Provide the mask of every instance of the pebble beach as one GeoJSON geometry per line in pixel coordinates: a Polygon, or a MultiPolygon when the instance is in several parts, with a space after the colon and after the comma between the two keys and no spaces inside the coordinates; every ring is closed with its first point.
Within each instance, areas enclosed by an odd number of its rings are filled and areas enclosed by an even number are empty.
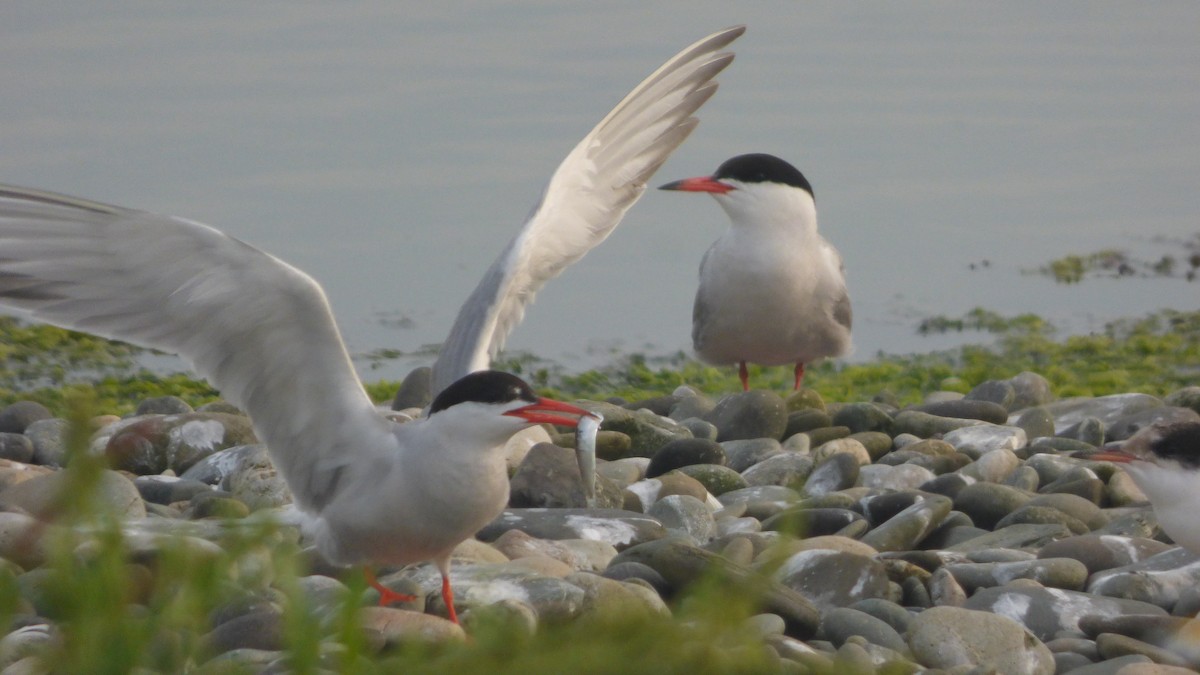
{"type": "MultiPolygon", "coordinates": [[[[463,627],[443,619],[438,572],[430,564],[378,571],[383,584],[418,598],[412,603],[381,608],[350,572],[327,565],[306,542],[287,489],[244,414],[219,401],[194,409],[174,396],[146,399],[131,417],[91,417],[86,455],[105,459],[95,475],[93,509],[109,514],[124,551],[123,571],[148,589],[161,589],[169,567],[156,562],[181,549],[193,560],[217,558],[230,546],[230,532],[266,527],[266,539],[240,551],[231,596],[190,632],[177,628],[171,639],[191,672],[292,672],[286,617],[299,596],[315,619],[319,670],[338,672],[338,621],[352,592],[368,661],[417,643],[453,649],[489,616],[532,635],[551,626],[628,616],[672,620],[693,589],[715,580],[744,597],[751,610],[735,619],[757,670],[791,673],[1187,673],[1200,666],[1200,557],[1174,545],[1161,530],[1144,495],[1115,464],[1086,460],[1087,453],[1160,420],[1200,420],[1200,387],[1186,387],[1161,398],[1138,393],[1061,399],[1038,373],[1025,372],[1008,379],[983,382],[967,393],[932,392],[918,405],[901,406],[885,394],[861,401],[825,401],[813,391],[712,394],[683,387],[653,400],[577,402],[605,417],[599,433],[596,499],[587,503],[575,464],[572,435],[541,426],[521,433],[509,443],[511,496],[508,510],[456,551],[452,576],[463,627]],[[270,568],[281,550],[291,551],[297,572],[286,584],[270,568]]],[[[72,637],[71,618],[55,591],[56,544],[71,529],[74,560],[100,544],[62,513],[60,495],[71,488],[71,424],[35,402],[19,402],[0,410],[0,572],[12,596],[0,648],[0,674],[54,672],[55,656],[72,637]]],[[[413,377],[387,413],[401,421],[418,414],[428,394],[413,377]]],[[[134,615],[155,605],[156,590],[126,600],[134,615]]]]}

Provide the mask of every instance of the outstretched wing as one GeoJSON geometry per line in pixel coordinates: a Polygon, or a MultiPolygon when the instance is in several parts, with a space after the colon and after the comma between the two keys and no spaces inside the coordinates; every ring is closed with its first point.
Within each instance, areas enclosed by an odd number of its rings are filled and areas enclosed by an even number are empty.
{"type": "Polygon", "coordinates": [[[740,26],[720,31],[687,47],[639,84],[577,145],[555,171],[541,199],[518,235],[504,250],[463,305],[433,368],[434,394],[463,375],[486,368],[541,286],[606,238],[645,189],[648,180],[699,122],[691,115],[717,91],[713,78],[733,61],[733,54],[719,52],[746,30],[740,26]]]}
{"type": "Polygon", "coordinates": [[[321,287],[303,272],[247,244],[203,224],[39,191],[0,185],[0,303],[32,311],[37,318],[62,326],[179,354],[235,404],[247,411],[301,506],[319,509],[336,482],[340,467],[368,448],[395,442],[385,420],[377,414],[354,371],[321,287]]]}

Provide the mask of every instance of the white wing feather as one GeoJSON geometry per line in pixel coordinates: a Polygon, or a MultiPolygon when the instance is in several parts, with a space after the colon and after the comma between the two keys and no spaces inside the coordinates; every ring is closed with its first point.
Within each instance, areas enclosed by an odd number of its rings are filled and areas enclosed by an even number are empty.
{"type": "Polygon", "coordinates": [[[746,30],[740,26],[720,31],[687,47],[639,84],[575,147],[557,169],[522,230],[502,252],[463,305],[433,367],[434,395],[461,376],[486,368],[541,287],[607,237],[646,188],[647,181],[699,122],[690,116],[715,93],[717,85],[711,80],[733,60],[733,54],[719,52],[746,30]]]}
{"type": "Polygon", "coordinates": [[[305,273],[247,244],[200,223],[38,191],[0,185],[0,302],[32,311],[35,317],[63,326],[179,354],[234,403],[248,412],[300,505],[310,510],[319,509],[336,485],[341,466],[359,459],[366,448],[389,448],[396,443],[387,422],[376,412],[354,371],[321,287],[305,273]],[[345,439],[356,439],[355,447],[347,447],[345,439]]]}

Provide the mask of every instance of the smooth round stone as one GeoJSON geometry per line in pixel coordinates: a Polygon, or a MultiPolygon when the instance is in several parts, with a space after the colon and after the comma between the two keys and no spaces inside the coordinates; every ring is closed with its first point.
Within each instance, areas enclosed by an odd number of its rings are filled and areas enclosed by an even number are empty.
{"type": "Polygon", "coordinates": [[[740,473],[745,471],[766,459],[784,452],[779,441],[772,438],[755,438],[753,439],[726,441],[721,443],[725,456],[725,465],[740,473]]]}
{"type": "Polygon", "coordinates": [[[781,583],[798,592],[824,610],[846,606],[868,598],[887,598],[890,593],[888,576],[885,568],[877,559],[840,551],[818,549],[800,552],[789,556],[775,572],[773,577],[781,583]]]}
{"type": "Polygon", "coordinates": [[[284,621],[282,613],[278,608],[268,607],[240,615],[220,624],[202,638],[206,646],[211,653],[221,653],[237,649],[254,649],[271,651],[282,650],[286,644],[284,633],[284,621]]]}
{"type": "Polygon", "coordinates": [[[461,627],[441,617],[414,611],[389,607],[364,607],[359,610],[359,622],[364,630],[382,636],[387,645],[396,645],[410,642],[433,643],[459,642],[465,640],[465,633],[461,627]]]}
{"type": "Polygon", "coordinates": [[[778,531],[800,537],[810,537],[837,534],[858,521],[865,521],[861,514],[847,509],[835,508],[813,508],[801,507],[787,510],[766,519],[762,522],[762,529],[768,531],[778,531]]]}
{"type": "Polygon", "coordinates": [[[1096,636],[1096,646],[1101,657],[1107,660],[1132,655],[1144,656],[1156,663],[1183,668],[1189,668],[1194,665],[1184,658],[1170,651],[1130,637],[1111,633],[1104,633],[1096,636]]]}
{"type": "Polygon", "coordinates": [[[1019,466],[1002,481],[1004,484],[1017,489],[1029,492],[1036,492],[1040,484],[1038,475],[1035,469],[1022,465],[1019,466]]]}
{"type": "Polygon", "coordinates": [[[1106,438],[1109,442],[1126,440],[1142,429],[1157,423],[1168,425],[1175,424],[1194,424],[1200,421],[1200,414],[1189,408],[1165,405],[1160,407],[1123,416],[1112,422],[1109,426],[1106,438]]]}
{"type": "Polygon", "coordinates": [[[878,598],[870,598],[854,603],[850,608],[866,613],[886,623],[899,634],[904,635],[907,631],[913,615],[903,607],[893,602],[878,598]]]}
{"type": "Polygon", "coordinates": [[[891,466],[880,464],[874,464],[861,467],[859,484],[864,487],[898,490],[908,490],[917,488],[935,478],[933,472],[926,468],[912,464],[904,464],[897,466],[891,466]]]}
{"type": "Polygon", "coordinates": [[[957,451],[954,447],[945,441],[940,439],[921,439],[911,443],[907,444],[903,446],[904,450],[935,457],[940,456],[947,456],[954,455],[957,451]]]}
{"type": "Polygon", "coordinates": [[[866,557],[878,556],[879,551],[853,538],[837,535],[819,535],[810,537],[783,540],[769,550],[773,560],[775,556],[786,557],[803,551],[816,550],[828,550],[848,553],[866,557]]]}
{"type": "Polygon", "coordinates": [[[1059,557],[1076,559],[1082,563],[1091,574],[1136,563],[1172,548],[1170,545],[1147,538],[1135,538],[1112,535],[1085,534],[1049,543],[1038,552],[1038,557],[1049,558],[1059,557]]]}
{"type": "Polygon", "coordinates": [[[231,519],[243,518],[249,515],[250,509],[245,503],[228,494],[209,490],[205,492],[197,494],[191,501],[190,517],[196,519],[210,518],[231,519]]]}
{"type": "Polygon", "coordinates": [[[647,516],[627,511],[612,509],[508,509],[478,532],[476,537],[485,542],[493,541],[509,529],[518,529],[535,538],[559,540],[570,539],[584,539],[608,543],[620,550],[629,546],[665,537],[668,532],[657,520],[647,516]]]}
{"type": "Polygon", "coordinates": [[[861,538],[862,542],[880,551],[894,551],[915,549],[933,530],[938,527],[951,510],[952,502],[949,498],[939,495],[933,495],[910,506],[870,531],[861,538]]]}
{"type": "Polygon", "coordinates": [[[1031,675],[1052,675],[1054,671],[1054,660],[1050,650],[1020,624],[1006,616],[956,607],[943,606],[930,608],[916,615],[913,619],[907,636],[909,645],[916,660],[924,666],[944,669],[980,666],[1004,673],[1019,673],[1031,675]]]}
{"type": "Polygon", "coordinates": [[[651,567],[643,563],[637,562],[621,562],[610,565],[603,571],[602,576],[617,581],[626,581],[634,579],[640,580],[648,584],[663,597],[668,597],[672,589],[663,576],[651,567]]]}
{"type": "Polygon", "coordinates": [[[429,405],[432,401],[432,369],[426,365],[412,369],[405,377],[398,388],[391,404],[391,409],[397,411],[413,408],[422,409],[429,405]]]}
{"type": "Polygon", "coordinates": [[[724,465],[726,458],[723,447],[713,441],[693,438],[674,440],[661,447],[653,456],[646,473],[646,478],[652,478],[681,467],[700,464],[707,464],[724,465]]]}
{"type": "Polygon", "coordinates": [[[904,654],[909,650],[907,644],[901,635],[888,623],[865,612],[843,607],[836,607],[823,613],[820,629],[824,637],[835,645],[840,647],[853,635],[863,636],[869,643],[879,645],[904,654]]]}
{"type": "Polygon", "coordinates": [[[648,515],[657,519],[669,530],[686,533],[699,544],[704,544],[716,537],[717,529],[713,515],[704,502],[688,495],[671,495],[658,500],[649,508],[648,515]]]}
{"type": "Polygon", "coordinates": [[[145,501],[163,505],[167,505],[179,502],[188,501],[198,494],[213,490],[212,486],[198,481],[166,476],[139,476],[132,481],[145,501]]]}
{"type": "Polygon", "coordinates": [[[1028,407],[1041,405],[1052,401],[1054,397],[1048,380],[1041,375],[1030,371],[1025,371],[1009,379],[1008,382],[1013,386],[1015,397],[1012,403],[1008,408],[1012,411],[1020,410],[1028,407]]]}
{"type": "Polygon", "coordinates": [[[1076,560],[1068,558],[1048,558],[1035,560],[1001,563],[958,563],[948,564],[943,568],[951,573],[968,594],[972,594],[979,589],[1005,585],[1015,579],[1029,579],[1035,581],[1048,588],[1071,590],[1082,590],[1087,580],[1088,574],[1086,566],[1076,560]]]}
{"type": "Polygon", "coordinates": [[[996,404],[1007,410],[1016,399],[1016,391],[1011,382],[999,380],[988,380],[977,385],[964,396],[965,401],[984,401],[996,404]]]}
{"type": "Polygon", "coordinates": [[[671,393],[670,395],[660,396],[625,403],[623,407],[627,409],[635,411],[644,409],[652,412],[656,415],[663,416],[668,416],[671,410],[679,401],[679,397],[671,393]]]}
{"type": "Polygon", "coordinates": [[[1002,586],[980,589],[967,600],[965,608],[1001,614],[1019,622],[1040,639],[1047,640],[1057,637],[1063,632],[1090,633],[1087,629],[1089,617],[1116,617],[1124,615],[1154,615],[1166,619],[1170,619],[1162,608],[1143,602],[1060,589],[1049,589],[1025,580],[1002,586]]]}
{"type": "Polygon", "coordinates": [[[888,434],[877,431],[864,431],[851,434],[848,438],[862,444],[870,456],[872,461],[876,461],[887,454],[893,448],[893,443],[892,438],[888,434]]]}
{"type": "Polygon", "coordinates": [[[773,392],[762,390],[751,391],[730,395],[720,400],[711,412],[702,418],[715,425],[719,431],[718,440],[723,441],[766,438],[780,440],[787,426],[788,412],[783,399],[773,392]]]}
{"type": "Polygon", "coordinates": [[[773,485],[788,486],[803,485],[812,472],[815,465],[814,459],[810,456],[798,453],[785,451],[767,458],[746,469],[740,476],[746,484],[756,486],[773,485]]]}
{"type": "Polygon", "coordinates": [[[798,491],[784,486],[770,485],[754,486],[728,492],[718,496],[718,501],[727,507],[738,504],[745,504],[765,502],[777,503],[781,509],[796,503],[800,501],[801,497],[798,491]]]}
{"type": "Polygon", "coordinates": [[[873,403],[848,403],[840,408],[832,418],[832,425],[848,427],[852,433],[872,431],[884,433],[890,437],[894,424],[892,417],[883,407],[873,403]]]}
{"type": "Polygon", "coordinates": [[[1072,534],[1077,535],[1089,533],[1090,529],[1085,523],[1062,511],[1051,507],[1026,504],[1001,519],[996,525],[995,529],[1000,529],[1016,524],[1059,524],[1069,529],[1072,534]]]}
{"type": "Polygon", "coordinates": [[[1021,460],[1009,449],[996,449],[985,453],[970,464],[960,470],[961,474],[979,481],[998,483],[1002,482],[1021,464],[1021,460]]]}
{"type": "Polygon", "coordinates": [[[1037,549],[1053,541],[1071,536],[1070,530],[1064,526],[1056,524],[1016,524],[944,547],[949,551],[966,552],[994,548],[1037,549]]]}
{"type": "Polygon", "coordinates": [[[603,415],[602,429],[623,433],[630,438],[630,456],[652,457],[657,450],[672,440],[691,437],[691,432],[677,423],[646,410],[640,411],[630,411],[618,406],[601,402],[588,401],[587,405],[588,409],[603,415]]]}
{"type": "Polygon", "coordinates": [[[15,462],[28,463],[32,461],[34,456],[34,447],[32,441],[26,436],[20,433],[6,432],[0,432],[0,459],[10,460],[15,462]]]}
{"type": "Polygon", "coordinates": [[[628,620],[631,613],[643,616],[670,616],[670,611],[656,593],[643,593],[638,589],[645,589],[637,584],[628,584],[591,573],[573,573],[563,580],[584,591],[580,617],[608,617],[628,620]]]}
{"type": "Polygon", "coordinates": [[[49,409],[43,405],[34,401],[17,401],[0,410],[0,432],[22,434],[34,422],[41,420],[51,419],[53,416],[49,409]]]}
{"type": "Polygon", "coordinates": [[[1184,387],[1169,394],[1162,400],[1167,406],[1185,407],[1200,413],[1200,386],[1193,385],[1184,387]]]}
{"type": "Polygon", "coordinates": [[[943,440],[952,445],[960,452],[976,459],[993,450],[1015,450],[1027,446],[1027,438],[1023,429],[1011,426],[984,424],[960,428],[947,433],[943,436],[943,440]]]}
{"type": "Polygon", "coordinates": [[[1029,502],[1034,496],[1002,484],[978,482],[967,485],[957,492],[954,497],[954,508],[967,514],[977,526],[987,529],[993,529],[998,522],[1013,511],[1029,502]]]}
{"type": "Polygon", "coordinates": [[[694,438],[703,439],[716,442],[719,432],[716,426],[697,417],[688,417],[679,422],[680,426],[689,431],[694,438]]]}
{"type": "MultiPolygon", "coordinates": [[[[575,452],[550,443],[539,443],[531,447],[510,481],[510,505],[516,508],[581,508],[587,506],[587,499],[579,472],[575,452]]],[[[610,502],[601,506],[614,506],[610,502]]]]}
{"type": "Polygon", "coordinates": [[[817,496],[839,491],[854,486],[857,481],[861,464],[855,456],[845,453],[835,453],[815,467],[805,482],[803,492],[808,495],[817,496]]]}
{"type": "Polygon", "coordinates": [[[1079,422],[1058,432],[1059,436],[1094,446],[1102,445],[1106,438],[1106,424],[1097,417],[1086,417],[1079,422]]]}
{"type": "Polygon", "coordinates": [[[256,510],[292,504],[292,495],[285,481],[273,464],[265,445],[253,445],[237,447],[251,447],[249,451],[235,455],[236,463],[222,481],[220,487],[245,504],[252,510],[256,510]]]}
{"type": "Polygon", "coordinates": [[[989,401],[965,399],[921,404],[910,409],[942,417],[960,419],[978,420],[994,424],[1005,424],[1009,415],[1007,409],[1000,405],[989,401]]]}
{"type": "Polygon", "coordinates": [[[1134,506],[1147,503],[1148,499],[1143,491],[1126,472],[1122,471],[1113,474],[1105,487],[1105,493],[1108,498],[1108,502],[1114,507],[1125,507],[1134,506]]]}
{"type": "Polygon", "coordinates": [[[1043,506],[1053,508],[1068,514],[1086,524],[1088,528],[1099,528],[1108,522],[1108,517],[1097,505],[1094,501],[1072,494],[1056,493],[1038,495],[1028,502],[1028,506],[1043,506]]]}
{"type": "Polygon", "coordinates": [[[832,418],[823,410],[807,408],[789,412],[783,438],[789,438],[798,434],[832,426],[832,418]]]}
{"type": "Polygon", "coordinates": [[[205,457],[223,449],[257,442],[249,417],[219,413],[186,413],[165,415],[147,415],[129,418],[100,431],[92,438],[92,447],[103,450],[113,467],[141,475],[161,473],[168,468],[180,474],[205,457]]]}
{"type": "Polygon", "coordinates": [[[708,397],[686,386],[680,386],[672,394],[675,400],[667,416],[677,421],[681,421],[690,418],[700,418],[712,411],[716,403],[708,397]]]}
{"type": "Polygon", "coordinates": [[[1018,415],[1009,423],[1025,430],[1027,437],[1031,439],[1043,437],[1053,436],[1055,432],[1053,415],[1045,408],[1039,406],[1026,409],[1018,415]]]}
{"type": "MultiPolygon", "coordinates": [[[[12,671],[12,666],[23,658],[43,655],[63,648],[63,637],[58,628],[48,623],[35,623],[17,628],[0,639],[0,666],[6,673],[12,671]]],[[[45,672],[43,663],[40,669],[32,672],[45,672]]]]}
{"type": "Polygon", "coordinates": [[[943,435],[963,427],[978,425],[983,423],[977,420],[959,419],[942,417],[915,410],[905,410],[898,413],[894,419],[893,431],[897,434],[907,433],[925,439],[939,435],[943,435]]]}
{"type": "Polygon", "coordinates": [[[861,442],[851,438],[842,438],[829,441],[816,448],[812,453],[813,459],[818,463],[836,454],[846,454],[854,457],[860,467],[871,463],[871,456],[861,442]]]}
{"type": "MultiPolygon", "coordinates": [[[[71,477],[60,471],[37,476],[9,487],[0,492],[0,502],[11,507],[16,507],[38,518],[50,518],[59,511],[59,501],[62,491],[73,486],[71,477]]],[[[92,487],[92,502],[95,507],[119,517],[144,518],[147,513],[143,501],[132,481],[116,471],[104,470],[99,473],[92,487]]]]}
{"type": "Polygon", "coordinates": [[[1136,563],[1102,572],[1090,578],[1087,591],[1099,595],[1145,601],[1167,609],[1172,607],[1178,602],[1182,589],[1200,585],[1200,567],[1197,555],[1181,548],[1174,548],[1136,563]]]}
{"type": "Polygon", "coordinates": [[[635,494],[640,501],[643,513],[647,511],[653,503],[665,497],[673,495],[687,495],[706,502],[708,495],[704,485],[695,479],[679,471],[673,471],[656,478],[643,480],[629,486],[625,491],[635,494]]]}
{"type": "Polygon", "coordinates": [[[811,437],[806,433],[798,433],[789,437],[783,442],[782,447],[785,452],[788,452],[806,455],[810,454],[812,446],[811,437]]]}
{"type": "Polygon", "coordinates": [[[827,408],[826,404],[823,399],[817,391],[807,388],[792,392],[785,401],[786,407],[788,411],[795,411],[807,409],[814,409],[824,412],[827,408]]]}
{"type": "Polygon", "coordinates": [[[849,428],[842,426],[833,426],[812,430],[792,437],[803,436],[808,437],[808,444],[809,448],[816,448],[827,442],[847,437],[851,434],[849,428]]]}
{"type": "Polygon", "coordinates": [[[67,452],[66,441],[70,432],[70,423],[60,418],[49,418],[35,421],[29,424],[23,433],[34,446],[33,463],[40,465],[56,467],[65,466],[67,452]]]}
{"type": "Polygon", "coordinates": [[[1044,405],[1055,417],[1055,425],[1060,434],[1065,430],[1090,417],[1098,418],[1104,425],[1108,425],[1120,418],[1134,413],[1162,406],[1163,402],[1154,396],[1138,393],[1126,393],[1090,398],[1083,397],[1066,399],[1044,405]]]}
{"type": "MultiPolygon", "coordinates": [[[[629,562],[638,562],[649,566],[659,572],[673,589],[683,588],[703,578],[710,578],[714,572],[727,576],[734,582],[745,581],[756,575],[747,567],[730,562],[717,554],[673,538],[655,541],[631,547],[621,552],[614,560],[614,565],[629,562]]],[[[782,584],[755,580],[755,586],[762,600],[762,611],[781,615],[787,624],[789,634],[807,637],[814,633],[819,623],[818,609],[803,595],[782,584]]]]}
{"type": "Polygon", "coordinates": [[[764,614],[759,614],[748,617],[745,622],[748,628],[756,634],[764,637],[770,635],[782,635],[786,629],[786,625],[782,617],[775,614],[766,613],[764,614]]]}
{"type": "Polygon", "coordinates": [[[678,468],[679,472],[696,480],[704,486],[711,495],[718,496],[727,492],[744,488],[749,486],[748,482],[742,475],[726,466],[711,464],[695,464],[678,468]]]}
{"type": "Polygon", "coordinates": [[[181,414],[194,412],[192,406],[178,396],[167,395],[163,396],[148,398],[141,401],[134,412],[134,416],[150,415],[155,414],[164,415],[181,414]]]}

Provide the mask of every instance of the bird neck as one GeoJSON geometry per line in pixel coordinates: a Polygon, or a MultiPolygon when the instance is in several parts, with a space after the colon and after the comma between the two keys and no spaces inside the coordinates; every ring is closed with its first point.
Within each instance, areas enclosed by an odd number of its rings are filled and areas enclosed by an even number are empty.
{"type": "Polygon", "coordinates": [[[751,189],[734,191],[717,200],[729,217],[733,230],[760,235],[771,234],[792,239],[811,238],[817,236],[817,212],[812,197],[805,191],[786,186],[765,185],[751,189]]]}

